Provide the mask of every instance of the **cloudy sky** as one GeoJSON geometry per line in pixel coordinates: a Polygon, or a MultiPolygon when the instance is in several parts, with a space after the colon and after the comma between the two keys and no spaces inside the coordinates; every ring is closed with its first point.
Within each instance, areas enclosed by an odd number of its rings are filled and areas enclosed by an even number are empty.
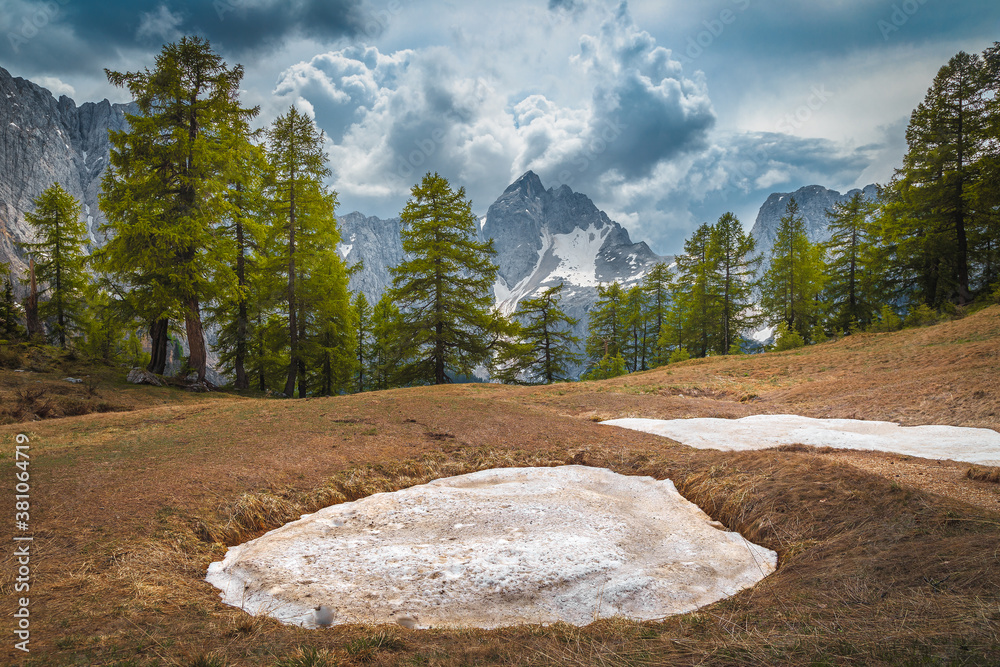
{"type": "Polygon", "coordinates": [[[530,168],[550,187],[565,184],[586,195],[660,254],[677,252],[695,225],[734,210],[748,228],[767,195],[817,183],[840,191],[888,180],[905,152],[904,132],[910,112],[922,99],[938,68],[959,51],[981,51],[1000,38],[1000,4],[993,0],[559,0],[454,1],[393,0],[0,0],[0,66],[78,101],[127,101],[127,95],[107,84],[103,69],[134,70],[151,65],[162,44],[189,33],[207,37],[229,62],[245,65],[244,102],[261,106],[260,124],[266,124],[293,104],[310,113],[325,132],[341,210],[390,217],[398,215],[414,182],[434,170],[466,189],[478,214],[483,214],[507,185],[530,168]]]}

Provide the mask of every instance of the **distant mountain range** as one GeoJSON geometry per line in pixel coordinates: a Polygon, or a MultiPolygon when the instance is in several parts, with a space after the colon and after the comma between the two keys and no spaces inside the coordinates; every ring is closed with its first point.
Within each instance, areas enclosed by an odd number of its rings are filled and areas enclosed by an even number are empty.
{"type": "MultiPolygon", "coordinates": [[[[597,297],[597,285],[617,280],[627,286],[637,283],[656,262],[674,260],[654,253],[645,242],[633,242],[627,230],[605,214],[584,194],[573,192],[567,185],[547,189],[531,170],[509,185],[492,205],[480,223],[481,237],[494,240],[499,276],[494,288],[497,304],[506,314],[514,311],[521,300],[564,282],[563,308],[580,322],[575,331],[582,339],[586,331],[587,315],[597,297]]],[[[65,95],[56,100],[46,89],[0,70],[0,261],[10,262],[19,274],[26,266],[16,244],[33,239],[23,214],[33,209],[33,199],[56,180],[80,202],[87,218],[92,248],[104,242],[97,228],[105,221],[98,207],[99,184],[109,159],[108,130],[126,128],[125,113],[131,106],[105,102],[77,105],[65,95]]],[[[391,284],[389,269],[403,259],[399,218],[385,220],[355,212],[339,217],[342,241],[338,248],[348,265],[363,264],[351,279],[351,290],[362,290],[373,304],[391,284]]],[[[751,232],[764,254],[771,248],[789,197],[796,197],[811,241],[828,239],[826,210],[850,196],[814,184],[790,193],[772,193],[761,208],[751,232]]],[[[868,196],[875,195],[875,185],[862,190],[868,196]]]]}

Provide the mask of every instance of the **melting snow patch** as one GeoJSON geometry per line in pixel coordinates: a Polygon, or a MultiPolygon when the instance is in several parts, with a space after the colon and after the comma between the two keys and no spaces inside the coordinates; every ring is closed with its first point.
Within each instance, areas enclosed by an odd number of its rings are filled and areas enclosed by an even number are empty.
{"type": "Polygon", "coordinates": [[[817,419],[791,415],[756,415],[739,419],[699,418],[664,420],[630,418],[610,420],[601,423],[668,437],[691,447],[729,451],[756,450],[791,444],[801,444],[820,447],[880,451],[932,459],[945,459],[1000,467],[1000,433],[989,429],[933,425],[906,427],[890,422],[843,419],[817,419]]]}
{"type": "Polygon", "coordinates": [[[567,622],[580,625],[615,615],[647,620],[685,612],[733,594],[759,581],[776,568],[776,554],[726,530],[679,494],[670,480],[620,475],[605,469],[568,465],[555,468],[513,468],[482,471],[328,507],[228,551],[224,561],[211,564],[206,580],[221,590],[224,602],[255,614],[268,614],[284,622],[313,627],[335,624],[396,622],[407,627],[461,626],[490,628],[521,623],[567,622]]]}
{"type": "Polygon", "coordinates": [[[353,248],[353,244],[341,244],[338,248],[344,259],[346,259],[350,253],[353,248]]]}

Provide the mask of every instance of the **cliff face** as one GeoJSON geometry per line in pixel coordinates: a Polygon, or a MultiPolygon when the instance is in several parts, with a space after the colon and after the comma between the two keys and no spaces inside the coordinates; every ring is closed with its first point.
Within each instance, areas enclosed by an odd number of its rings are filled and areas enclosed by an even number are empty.
{"type": "Polygon", "coordinates": [[[360,291],[364,293],[370,304],[374,305],[393,283],[389,269],[401,263],[404,257],[400,232],[400,222],[398,218],[384,220],[376,217],[369,217],[357,212],[338,217],[338,223],[341,239],[338,249],[349,267],[357,265],[360,261],[362,268],[351,277],[350,289],[355,292],[360,291]]]}
{"type": "Polygon", "coordinates": [[[21,242],[35,240],[23,214],[34,210],[34,199],[45,189],[57,181],[70,194],[80,201],[82,213],[86,218],[92,247],[103,242],[98,227],[105,222],[98,206],[101,179],[107,166],[110,148],[108,129],[120,130],[128,127],[124,115],[131,105],[112,104],[106,100],[99,103],[86,103],[78,107],[73,100],[65,96],[55,99],[49,91],[27,80],[13,77],[0,67],[0,262],[9,262],[16,273],[24,271],[24,259],[17,246],[21,242]]]}
{"type": "MultiPolygon", "coordinates": [[[[772,193],[761,207],[751,232],[756,241],[757,251],[768,257],[776,239],[781,217],[785,215],[789,199],[794,198],[799,207],[799,213],[804,221],[807,235],[811,243],[826,242],[831,238],[828,228],[829,219],[826,213],[836,204],[845,202],[859,190],[852,190],[844,194],[818,185],[809,185],[801,188],[793,193],[772,193]]],[[[877,187],[869,184],[861,191],[865,198],[872,199],[877,198],[877,187]]],[[[766,261],[761,264],[763,272],[766,268],[766,261]]]]}

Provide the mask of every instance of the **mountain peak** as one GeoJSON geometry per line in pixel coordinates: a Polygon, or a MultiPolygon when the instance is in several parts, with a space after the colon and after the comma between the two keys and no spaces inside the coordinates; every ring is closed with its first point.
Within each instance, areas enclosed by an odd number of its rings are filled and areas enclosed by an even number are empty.
{"type": "Polygon", "coordinates": [[[529,170],[514,182],[505,190],[504,194],[520,191],[529,197],[533,198],[546,191],[538,175],[529,170]]]}

